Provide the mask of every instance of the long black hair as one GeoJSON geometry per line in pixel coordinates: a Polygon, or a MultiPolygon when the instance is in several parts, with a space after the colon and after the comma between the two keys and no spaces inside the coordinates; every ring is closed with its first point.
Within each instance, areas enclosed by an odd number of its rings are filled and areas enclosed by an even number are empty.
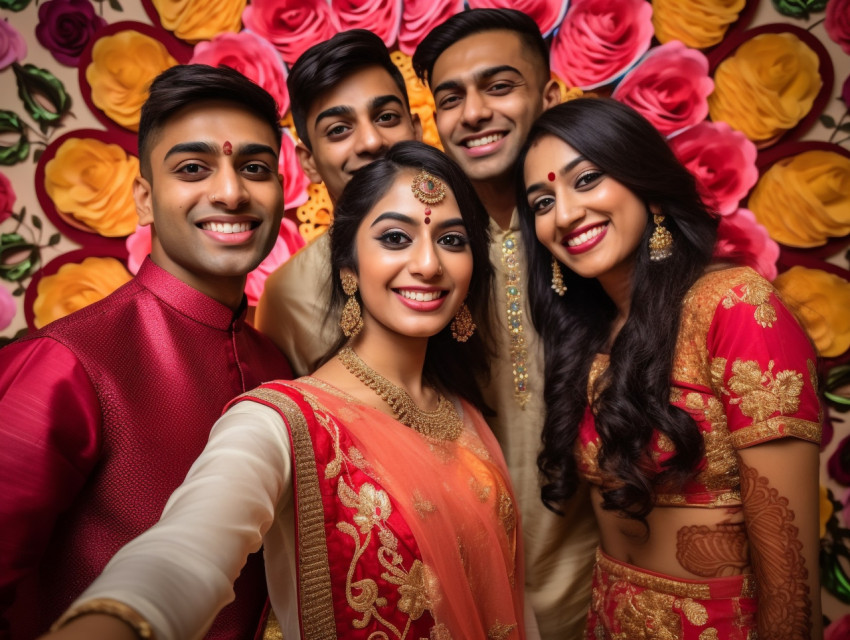
{"type": "Polygon", "coordinates": [[[655,488],[669,482],[679,486],[695,473],[703,452],[703,441],[691,417],[670,404],[670,381],[683,297],[709,264],[716,236],[717,220],[700,199],[694,177],[680,164],[659,132],[633,109],[608,98],[583,98],[564,103],[544,112],[534,125],[518,161],[518,202],[529,267],[529,295],[532,319],[543,340],[545,352],[545,398],[547,410],[542,437],[544,446],[537,462],[545,480],[541,496],[552,510],[575,491],[578,481],[574,448],[579,424],[588,402],[588,376],[595,355],[606,350],[618,310],[596,279],[584,279],[562,265],[567,292],[562,299],[551,291],[552,255],[535,237],[535,221],[525,194],[523,167],[528,150],[539,139],[549,135],[560,139],[638,197],[647,207],[647,224],[636,255],[628,318],[610,348],[610,365],[598,381],[592,407],[601,444],[598,463],[604,476],[616,479],[602,490],[603,507],[644,522],[653,505],[655,488]],[[648,243],[654,228],[649,207],[659,207],[674,241],[672,257],[654,263],[649,257],[648,243]],[[652,473],[648,448],[654,429],[671,440],[676,451],[658,475],[652,473]]]}
{"type": "MultiPolygon", "coordinates": [[[[477,328],[472,337],[465,343],[455,341],[448,326],[429,339],[423,373],[426,381],[465,398],[483,411],[487,411],[478,384],[487,380],[489,375],[490,335],[488,307],[493,271],[489,258],[489,217],[465,174],[447,155],[429,145],[413,141],[403,141],[392,146],[384,156],[358,170],[343,190],[335,206],[333,222],[330,229],[332,280],[332,290],[329,320],[337,318],[347,297],[341,286],[340,271],[345,268],[358,272],[355,239],[361,222],[387,192],[401,172],[425,170],[445,182],[455,197],[466,229],[473,260],[473,270],[466,301],[477,328]]],[[[331,353],[343,345],[346,339],[341,339],[331,353]]]]}

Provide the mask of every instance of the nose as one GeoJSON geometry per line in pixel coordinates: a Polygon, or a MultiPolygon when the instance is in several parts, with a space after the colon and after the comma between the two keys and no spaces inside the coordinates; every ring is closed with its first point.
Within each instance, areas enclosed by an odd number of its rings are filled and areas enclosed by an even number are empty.
{"type": "Polygon", "coordinates": [[[577,223],[585,217],[586,213],[586,208],[579,203],[572,202],[564,198],[557,198],[555,205],[555,223],[558,228],[562,230],[568,230],[575,227],[577,223]]]}
{"type": "Polygon", "coordinates": [[[492,111],[489,107],[485,98],[480,95],[477,91],[469,91],[464,98],[462,117],[463,123],[469,126],[474,127],[487,120],[492,117],[492,111]]]}
{"type": "Polygon", "coordinates": [[[357,136],[355,144],[355,152],[359,155],[367,155],[377,157],[387,145],[386,141],[379,128],[371,121],[358,126],[357,136]]]}
{"type": "Polygon", "coordinates": [[[228,165],[218,171],[212,183],[213,192],[210,197],[211,201],[215,204],[221,205],[228,210],[237,210],[246,204],[249,199],[249,193],[244,184],[243,179],[236,168],[228,165]]]}
{"type": "Polygon", "coordinates": [[[418,275],[427,281],[438,276],[442,273],[442,265],[436,249],[432,242],[428,239],[421,238],[420,241],[415,243],[411,256],[408,268],[411,274],[418,275]]]}

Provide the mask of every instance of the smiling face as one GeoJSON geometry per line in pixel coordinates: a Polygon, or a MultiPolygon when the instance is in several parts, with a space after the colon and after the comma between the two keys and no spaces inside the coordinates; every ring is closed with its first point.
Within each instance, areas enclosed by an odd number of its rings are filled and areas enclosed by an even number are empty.
{"type": "Polygon", "coordinates": [[[133,187],[141,225],[152,225],[152,258],[155,263],[191,286],[230,306],[239,304],[246,275],[258,265],[270,251],[278,234],[283,213],[282,178],[277,172],[279,148],[270,126],[234,102],[210,101],[188,106],[172,115],[157,134],[150,152],[150,179],[138,177],[133,187]]]}
{"type": "Polygon", "coordinates": [[[466,297],[473,271],[473,259],[466,231],[457,202],[448,187],[441,203],[427,205],[417,199],[411,189],[415,172],[403,171],[398,174],[389,190],[375,205],[359,226],[355,240],[358,285],[363,308],[364,328],[358,340],[379,339],[381,335],[425,338],[435,335],[448,325],[466,297]],[[426,208],[431,210],[426,222],[426,208]]]}
{"type": "Polygon", "coordinates": [[[421,129],[418,119],[412,118],[397,85],[386,70],[378,66],[372,66],[353,73],[314,102],[307,113],[306,124],[312,151],[302,144],[298,146],[299,159],[308,177],[315,182],[324,182],[331,198],[335,201],[356,170],[384,155],[388,148],[398,141],[421,139],[421,129]]]}
{"type": "Polygon", "coordinates": [[[582,277],[599,279],[605,289],[631,280],[636,254],[649,218],[647,207],[632,191],[611,177],[559,138],[548,134],[536,141],[528,151],[524,167],[524,175],[528,205],[535,218],[535,228],[538,239],[560,262],[582,277]]]}
{"type": "Polygon", "coordinates": [[[546,81],[549,69],[541,70],[542,62],[524,48],[520,37],[514,32],[497,30],[473,34],[448,47],[437,59],[430,77],[430,83],[436,106],[436,125],[446,153],[456,161],[473,182],[504,181],[511,187],[513,167],[530,128],[537,116],[560,99],[559,89],[553,81],[546,81]]]}

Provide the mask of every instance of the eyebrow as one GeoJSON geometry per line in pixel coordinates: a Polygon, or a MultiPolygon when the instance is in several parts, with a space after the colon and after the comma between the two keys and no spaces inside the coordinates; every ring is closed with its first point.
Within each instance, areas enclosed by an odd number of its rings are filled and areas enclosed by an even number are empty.
{"type": "MultiPolygon", "coordinates": [[[[189,153],[193,154],[216,155],[221,151],[219,146],[212,143],[200,141],[194,141],[175,144],[165,155],[164,160],[166,160],[172,155],[189,153]]],[[[275,157],[278,155],[273,148],[268,145],[259,143],[246,143],[240,145],[234,149],[234,155],[238,157],[245,156],[268,154],[275,157]]]]}
{"type": "MultiPolygon", "coordinates": [[[[510,65],[499,65],[479,70],[473,75],[473,79],[476,83],[481,81],[482,79],[486,79],[503,72],[511,72],[516,74],[522,76],[521,72],[517,68],[510,65]]],[[[448,80],[441,83],[433,89],[432,94],[436,94],[441,91],[460,88],[463,84],[458,80],[448,80]]]]}
{"type": "MultiPolygon", "coordinates": [[[[369,227],[372,228],[382,221],[387,220],[393,220],[408,224],[416,224],[416,221],[410,216],[396,212],[391,211],[380,214],[369,227]]],[[[455,226],[466,226],[462,217],[455,217],[442,221],[435,226],[440,229],[455,226]]]]}
{"type": "MultiPolygon", "coordinates": [[[[355,113],[355,109],[351,106],[347,105],[337,105],[324,110],[318,114],[313,125],[318,126],[321,119],[343,116],[351,116],[355,113]]],[[[388,104],[393,103],[403,106],[402,100],[398,96],[391,94],[387,94],[374,97],[369,103],[369,108],[372,109],[380,108],[388,104]]]]}
{"type": "MultiPolygon", "coordinates": [[[[578,156],[565,165],[559,173],[567,173],[571,170],[576,166],[586,159],[583,155],[578,155],[578,156]]],[[[543,188],[545,183],[540,182],[530,185],[526,190],[526,196],[539,189],[543,188]]]]}

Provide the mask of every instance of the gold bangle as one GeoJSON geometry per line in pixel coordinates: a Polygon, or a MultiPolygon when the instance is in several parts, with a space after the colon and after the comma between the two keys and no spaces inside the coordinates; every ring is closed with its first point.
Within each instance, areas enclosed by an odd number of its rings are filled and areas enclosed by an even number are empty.
{"type": "Polygon", "coordinates": [[[102,598],[85,602],[65,612],[52,626],[50,631],[55,632],[74,620],[83,616],[93,614],[102,614],[117,618],[129,626],[140,640],[153,640],[154,636],[151,626],[138,612],[122,602],[110,599],[102,598]]]}

